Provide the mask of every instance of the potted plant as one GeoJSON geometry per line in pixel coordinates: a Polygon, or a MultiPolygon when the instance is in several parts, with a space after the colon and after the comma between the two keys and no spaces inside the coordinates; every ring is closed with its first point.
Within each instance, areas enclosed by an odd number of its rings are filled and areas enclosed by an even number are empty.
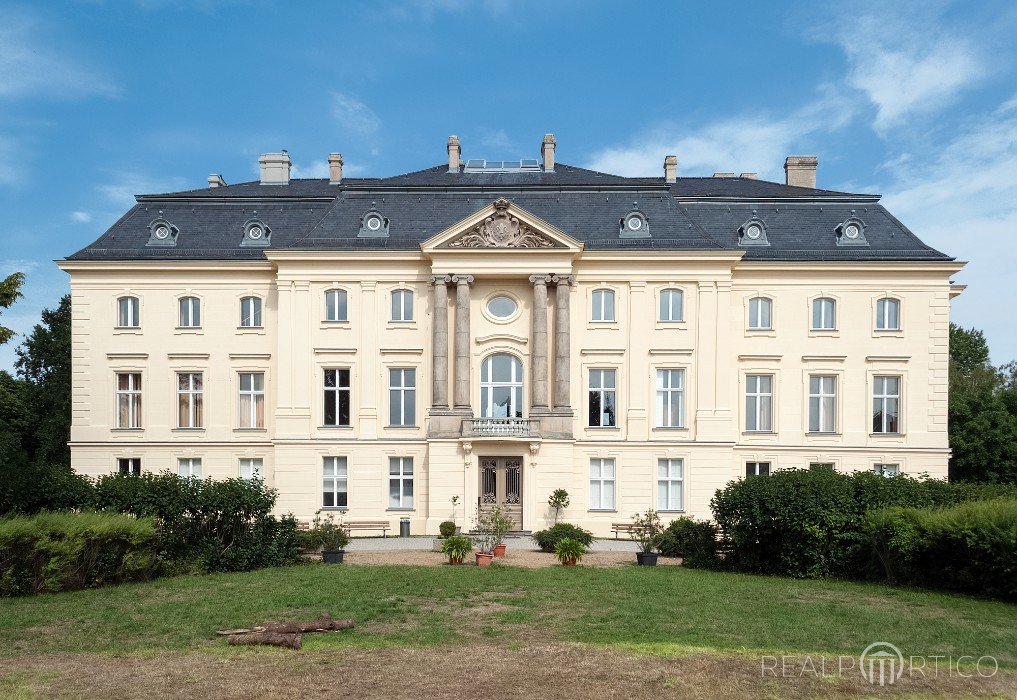
{"type": "MultiPolygon", "coordinates": [[[[452,514],[450,519],[454,524],[456,519],[456,514],[457,508],[460,502],[460,495],[455,495],[451,497],[450,502],[452,506],[452,514]]],[[[455,530],[454,534],[460,534],[461,528],[455,525],[455,530]]]]}
{"type": "Polygon", "coordinates": [[[548,504],[554,511],[554,524],[558,523],[559,516],[561,511],[569,507],[570,503],[569,496],[566,490],[558,488],[552,493],[548,500],[548,504]]]}
{"type": "Polygon", "coordinates": [[[630,536],[639,543],[640,550],[637,554],[637,564],[643,566],[656,566],[658,554],[654,550],[659,544],[663,529],[659,515],[654,509],[648,509],[645,513],[633,515],[633,527],[630,536]]]}
{"type": "Polygon", "coordinates": [[[341,517],[337,520],[334,514],[329,512],[323,519],[320,509],[316,514],[312,524],[312,530],[315,540],[321,544],[322,550],[322,560],[326,563],[343,563],[345,548],[350,542],[349,532],[342,525],[341,517]]]}
{"type": "Polygon", "coordinates": [[[439,526],[439,538],[434,539],[432,545],[433,552],[441,552],[444,540],[456,533],[456,524],[450,520],[448,521],[443,521],[439,526]]]}
{"type": "Polygon", "coordinates": [[[555,548],[555,555],[563,566],[575,566],[587,552],[587,548],[582,542],[569,538],[563,538],[556,543],[555,548]]]}
{"type": "Polygon", "coordinates": [[[496,507],[493,511],[485,512],[478,506],[477,521],[477,536],[475,539],[478,549],[476,553],[476,561],[477,565],[482,567],[491,565],[493,559],[493,548],[495,544],[495,527],[494,523],[493,512],[498,510],[496,507]]]}
{"type": "Polygon", "coordinates": [[[505,552],[506,546],[503,541],[506,534],[511,530],[513,523],[505,514],[503,510],[499,507],[495,507],[490,514],[490,525],[493,542],[492,553],[494,557],[503,557],[505,552]]]}
{"type": "Polygon", "coordinates": [[[443,539],[442,552],[448,559],[449,565],[462,565],[473,548],[473,544],[469,537],[458,535],[454,535],[443,539]]]}

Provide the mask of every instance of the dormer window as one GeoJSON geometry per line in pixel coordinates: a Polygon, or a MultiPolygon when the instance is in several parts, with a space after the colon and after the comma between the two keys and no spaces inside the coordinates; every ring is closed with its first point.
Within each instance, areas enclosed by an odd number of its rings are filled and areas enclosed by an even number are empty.
{"type": "Polygon", "coordinates": [[[150,236],[147,245],[150,246],[175,246],[179,229],[166,219],[162,217],[160,211],[160,217],[151,222],[148,227],[150,232],[150,236]]]}
{"type": "Polygon", "coordinates": [[[243,239],[240,245],[250,247],[266,247],[270,246],[271,229],[262,221],[258,217],[257,219],[256,212],[254,217],[245,222],[243,229],[243,239]]]}
{"type": "Polygon", "coordinates": [[[372,209],[365,213],[362,218],[360,230],[357,237],[372,238],[388,237],[389,233],[389,219],[374,208],[374,204],[372,201],[372,209]]]}
{"type": "Polygon", "coordinates": [[[837,243],[838,246],[869,246],[864,233],[866,226],[864,222],[859,218],[853,215],[852,210],[852,216],[847,219],[836,227],[837,243]]]}
{"type": "Polygon", "coordinates": [[[621,218],[619,236],[622,238],[646,238],[650,237],[648,220],[642,212],[635,208],[622,219],[621,218]]]}
{"type": "Polygon", "coordinates": [[[739,227],[739,246],[769,246],[768,242],[765,222],[753,212],[753,216],[739,227]]]}

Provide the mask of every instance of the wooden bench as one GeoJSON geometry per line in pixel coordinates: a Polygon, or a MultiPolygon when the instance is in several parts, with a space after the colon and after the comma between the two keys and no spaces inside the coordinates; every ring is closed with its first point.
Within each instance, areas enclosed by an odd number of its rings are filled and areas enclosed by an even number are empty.
{"type": "Polygon", "coordinates": [[[393,529],[390,522],[386,520],[361,520],[359,521],[343,521],[343,527],[349,531],[358,530],[381,530],[383,533],[383,537],[387,537],[387,529],[393,529]]]}
{"type": "Polygon", "coordinates": [[[615,533],[615,539],[618,539],[619,532],[620,533],[630,534],[637,529],[633,523],[612,523],[611,531],[615,533]]]}

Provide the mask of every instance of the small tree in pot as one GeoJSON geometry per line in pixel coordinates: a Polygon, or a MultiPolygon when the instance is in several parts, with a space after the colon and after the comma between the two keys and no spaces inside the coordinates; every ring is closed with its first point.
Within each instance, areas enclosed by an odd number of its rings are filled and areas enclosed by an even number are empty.
{"type": "Polygon", "coordinates": [[[493,548],[495,544],[495,528],[492,515],[493,511],[486,511],[478,506],[476,521],[477,523],[477,534],[474,540],[479,550],[475,553],[477,565],[482,567],[490,565],[493,559],[493,548]]]}
{"type": "Polygon", "coordinates": [[[548,500],[548,504],[554,511],[554,524],[558,523],[559,517],[561,512],[569,507],[570,501],[568,492],[564,489],[559,488],[552,493],[548,500]]]}
{"type": "Polygon", "coordinates": [[[513,524],[512,520],[508,518],[500,507],[495,507],[491,512],[489,517],[490,523],[490,527],[493,540],[492,554],[496,557],[500,557],[504,556],[506,546],[503,541],[505,536],[511,529],[513,524]]]}
{"type": "Polygon", "coordinates": [[[329,513],[323,518],[318,510],[312,524],[312,530],[315,540],[322,545],[322,560],[326,563],[342,563],[345,552],[345,548],[350,542],[349,532],[342,525],[341,516],[338,520],[333,513],[329,513]]]}
{"type": "Polygon", "coordinates": [[[633,515],[633,528],[630,534],[631,538],[639,543],[640,550],[637,554],[637,564],[644,566],[656,566],[658,554],[654,550],[659,544],[663,529],[659,514],[654,509],[648,509],[645,513],[633,515]]]}
{"type": "Polygon", "coordinates": [[[450,565],[460,565],[464,563],[465,559],[473,549],[473,543],[469,537],[458,535],[454,535],[444,539],[442,546],[442,552],[448,559],[450,565]]]}
{"type": "Polygon", "coordinates": [[[555,554],[563,566],[575,566],[587,552],[586,546],[580,541],[569,538],[563,538],[556,543],[555,548],[555,554]]]}

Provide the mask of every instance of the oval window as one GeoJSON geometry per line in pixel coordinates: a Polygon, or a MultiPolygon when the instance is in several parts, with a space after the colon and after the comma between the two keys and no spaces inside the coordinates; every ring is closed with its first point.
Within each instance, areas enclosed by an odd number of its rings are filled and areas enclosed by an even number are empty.
{"type": "Polygon", "coordinates": [[[487,304],[488,311],[493,317],[501,319],[509,318],[516,313],[517,308],[517,304],[512,298],[505,296],[497,296],[490,299],[487,304]]]}

